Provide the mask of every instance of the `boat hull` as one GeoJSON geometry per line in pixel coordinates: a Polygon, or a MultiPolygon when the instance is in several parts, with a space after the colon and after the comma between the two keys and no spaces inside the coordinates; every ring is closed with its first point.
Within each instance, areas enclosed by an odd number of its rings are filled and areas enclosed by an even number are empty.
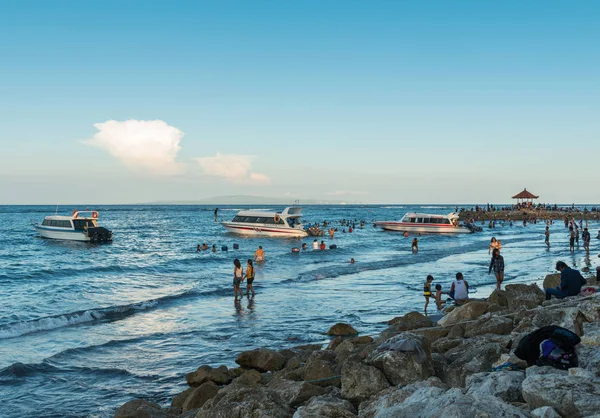
{"type": "Polygon", "coordinates": [[[246,236],[277,237],[300,238],[308,236],[307,232],[302,229],[292,228],[279,228],[272,226],[251,225],[239,223],[227,222],[223,222],[222,225],[226,228],[228,232],[246,236]]]}
{"type": "Polygon", "coordinates": [[[376,225],[385,230],[391,231],[427,234],[461,234],[472,233],[471,230],[463,226],[457,226],[441,224],[435,225],[418,224],[398,222],[376,222],[376,225]]]}
{"type": "Polygon", "coordinates": [[[42,238],[52,239],[57,240],[62,240],[75,241],[86,242],[90,241],[90,239],[85,232],[81,231],[71,230],[59,230],[57,229],[44,227],[36,225],[35,228],[38,232],[42,238]]]}

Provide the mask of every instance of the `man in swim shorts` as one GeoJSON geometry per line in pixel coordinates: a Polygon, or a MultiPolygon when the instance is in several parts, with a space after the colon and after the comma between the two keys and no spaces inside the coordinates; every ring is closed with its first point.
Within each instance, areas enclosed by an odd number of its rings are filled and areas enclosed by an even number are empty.
{"type": "Polygon", "coordinates": [[[257,262],[261,262],[265,261],[265,255],[261,245],[255,253],[254,256],[255,261],[257,262]]]}

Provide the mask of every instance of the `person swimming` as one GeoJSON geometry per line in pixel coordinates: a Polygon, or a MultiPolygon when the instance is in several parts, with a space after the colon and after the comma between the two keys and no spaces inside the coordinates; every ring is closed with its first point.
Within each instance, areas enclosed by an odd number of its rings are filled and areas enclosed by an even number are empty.
{"type": "Polygon", "coordinates": [[[254,257],[255,261],[258,262],[264,262],[265,260],[265,254],[262,247],[263,246],[259,246],[257,251],[255,252],[254,257]]]}
{"type": "Polygon", "coordinates": [[[351,264],[354,264],[355,263],[355,259],[353,258],[351,258],[350,261],[351,264]]]}

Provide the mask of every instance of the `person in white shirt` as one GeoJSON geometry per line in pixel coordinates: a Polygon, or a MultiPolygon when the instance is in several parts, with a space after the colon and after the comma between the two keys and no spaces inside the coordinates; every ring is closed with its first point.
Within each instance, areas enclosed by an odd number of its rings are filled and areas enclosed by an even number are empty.
{"type": "Polygon", "coordinates": [[[457,303],[468,300],[468,282],[464,279],[463,274],[459,272],[456,275],[456,280],[452,283],[451,288],[449,293],[450,297],[454,299],[457,303]]]}
{"type": "Polygon", "coordinates": [[[319,250],[319,244],[317,239],[315,239],[312,245],[313,246],[313,250],[319,250]]]}

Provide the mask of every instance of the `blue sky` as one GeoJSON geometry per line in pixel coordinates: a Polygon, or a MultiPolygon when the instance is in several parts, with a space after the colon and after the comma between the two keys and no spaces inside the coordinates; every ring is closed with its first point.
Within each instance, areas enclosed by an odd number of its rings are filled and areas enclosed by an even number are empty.
{"type": "Polygon", "coordinates": [[[504,202],[525,186],[549,202],[600,202],[598,159],[600,152],[600,5],[595,2],[539,1],[301,1],[128,2],[37,1],[5,1],[0,4],[0,203],[133,203],[166,200],[190,200],[219,195],[242,194],[295,198],[389,203],[504,202]]]}

